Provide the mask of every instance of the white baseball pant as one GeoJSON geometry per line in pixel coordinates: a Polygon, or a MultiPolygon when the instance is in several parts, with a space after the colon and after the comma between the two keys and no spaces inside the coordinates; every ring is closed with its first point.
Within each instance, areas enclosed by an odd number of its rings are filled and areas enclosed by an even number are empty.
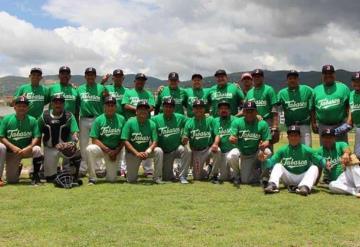
{"type": "Polygon", "coordinates": [[[238,171],[239,169],[239,159],[240,151],[236,148],[234,148],[228,152],[224,153],[221,153],[220,162],[219,161],[220,166],[219,170],[220,174],[219,179],[223,181],[227,181],[231,179],[230,168],[232,168],[234,172],[236,168],[238,171]]]}
{"type": "Polygon", "coordinates": [[[48,147],[44,146],[44,173],[45,177],[49,177],[57,174],[57,169],[59,162],[60,157],[64,158],[63,159],[63,166],[69,166],[69,159],[67,158],[60,152],[54,147],[48,147]]]}
{"type": "Polygon", "coordinates": [[[6,146],[4,144],[0,143],[0,179],[1,179],[3,175],[5,162],[6,154],[6,146]]]}
{"type": "Polygon", "coordinates": [[[357,157],[360,157],[360,128],[355,128],[355,139],[354,152],[357,157]]]}
{"type": "Polygon", "coordinates": [[[87,169],[86,154],[86,149],[89,144],[90,139],[89,134],[93,123],[95,119],[96,118],[88,118],[80,117],[80,121],[79,125],[80,129],[79,135],[80,143],[80,148],[82,159],[80,167],[80,172],[82,173],[86,173],[87,169]]]}
{"type": "Polygon", "coordinates": [[[331,192],[341,194],[348,194],[355,195],[359,193],[360,193],[360,167],[359,165],[356,165],[352,166],[347,166],[345,170],[337,179],[337,180],[333,181],[329,184],[329,188],[331,192]]]}

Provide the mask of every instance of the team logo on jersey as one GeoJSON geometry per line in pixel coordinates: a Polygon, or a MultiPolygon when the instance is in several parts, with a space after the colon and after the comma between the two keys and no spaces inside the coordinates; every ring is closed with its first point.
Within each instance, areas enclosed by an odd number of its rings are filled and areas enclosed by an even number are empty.
{"type": "Polygon", "coordinates": [[[105,126],[100,128],[100,135],[103,136],[110,137],[108,136],[120,135],[121,131],[119,128],[111,128],[111,126],[105,126]]]}
{"type": "Polygon", "coordinates": [[[123,96],[123,94],[119,94],[118,92],[109,92],[109,95],[113,97],[117,100],[122,100],[123,96]]]}
{"type": "Polygon", "coordinates": [[[131,136],[130,141],[133,142],[137,143],[138,144],[149,143],[151,138],[149,137],[151,136],[143,136],[142,133],[132,133],[131,136]]]}
{"type": "Polygon", "coordinates": [[[60,93],[55,93],[54,96],[58,95],[62,95],[63,96],[65,100],[70,101],[68,100],[74,101],[76,97],[74,95],[70,94],[66,94],[62,92],[60,93]]]}
{"type": "Polygon", "coordinates": [[[341,158],[340,157],[334,158],[334,159],[329,156],[330,157],[326,157],[326,160],[330,162],[330,167],[332,168],[337,165],[341,163],[340,162],[341,158]]]}
{"type": "Polygon", "coordinates": [[[292,101],[285,101],[285,103],[291,112],[292,111],[298,110],[300,109],[307,108],[307,102],[297,102],[294,100],[290,100],[292,101]]]}
{"type": "Polygon", "coordinates": [[[324,109],[325,109],[335,106],[340,105],[341,102],[340,99],[323,99],[318,101],[319,107],[319,108],[324,109]]]}
{"type": "Polygon", "coordinates": [[[44,101],[44,95],[37,95],[32,92],[30,92],[23,95],[24,96],[31,102],[40,101],[44,101]]]}
{"type": "Polygon", "coordinates": [[[207,139],[211,138],[211,132],[209,131],[201,131],[197,129],[196,130],[192,130],[191,133],[191,139],[198,140],[203,139],[207,139]]]}
{"type": "Polygon", "coordinates": [[[267,101],[265,100],[257,100],[254,98],[250,98],[252,99],[248,99],[248,101],[252,101],[255,102],[255,103],[257,107],[261,106],[259,107],[263,107],[267,106],[267,101]]]}
{"type": "Polygon", "coordinates": [[[232,93],[224,92],[213,92],[211,95],[212,100],[230,99],[233,98],[233,94],[232,93]]]}
{"type": "Polygon", "coordinates": [[[99,96],[95,95],[91,95],[90,93],[86,92],[80,94],[81,100],[85,101],[86,102],[100,102],[101,98],[99,96]]]}
{"type": "Polygon", "coordinates": [[[181,98],[176,98],[172,96],[166,96],[162,98],[164,99],[162,100],[165,100],[171,98],[174,100],[176,105],[181,105],[183,103],[183,99],[181,98]]]}
{"type": "Polygon", "coordinates": [[[158,129],[159,133],[159,136],[168,137],[173,135],[177,135],[180,134],[180,128],[174,128],[162,127],[158,129]]]}
{"type": "Polygon", "coordinates": [[[26,131],[22,132],[18,129],[13,129],[15,130],[7,130],[7,137],[8,139],[12,139],[16,141],[18,141],[22,139],[27,139],[32,138],[32,132],[30,131],[26,131]]]}
{"type": "Polygon", "coordinates": [[[351,112],[359,111],[360,109],[360,104],[354,104],[352,101],[350,104],[350,108],[351,112]]]}
{"type": "Polygon", "coordinates": [[[223,128],[221,125],[219,128],[219,134],[220,138],[228,136],[230,136],[230,134],[231,128],[223,128]]]}
{"type": "Polygon", "coordinates": [[[259,141],[261,137],[260,134],[256,133],[252,133],[248,130],[240,130],[238,133],[238,138],[241,138],[245,140],[243,141],[259,141]]]}
{"type": "Polygon", "coordinates": [[[192,105],[194,101],[200,99],[198,100],[203,100],[205,104],[207,104],[207,100],[205,99],[200,98],[193,96],[195,97],[189,97],[188,99],[190,104],[188,105],[192,105]]]}
{"type": "Polygon", "coordinates": [[[289,168],[293,168],[306,166],[308,163],[308,161],[306,160],[295,160],[291,157],[287,157],[289,158],[282,158],[281,163],[285,166],[289,168]]]}

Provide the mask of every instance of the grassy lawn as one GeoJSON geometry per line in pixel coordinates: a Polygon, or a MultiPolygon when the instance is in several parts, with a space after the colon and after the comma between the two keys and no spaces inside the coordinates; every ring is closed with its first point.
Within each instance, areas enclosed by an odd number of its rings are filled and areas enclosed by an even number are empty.
{"type": "Polygon", "coordinates": [[[283,190],[277,195],[264,196],[260,187],[244,186],[237,188],[229,183],[215,185],[205,182],[196,182],[191,185],[172,184],[154,185],[145,180],[136,185],[131,185],[120,181],[115,184],[101,183],[95,186],[84,186],[70,190],[56,189],[50,184],[37,187],[30,187],[25,179],[22,185],[0,187],[0,246],[59,246],[63,245],[82,246],[360,246],[360,236],[359,231],[360,213],[359,200],[352,196],[330,195],[326,187],[317,187],[314,193],[308,197],[302,197],[283,190]]]}

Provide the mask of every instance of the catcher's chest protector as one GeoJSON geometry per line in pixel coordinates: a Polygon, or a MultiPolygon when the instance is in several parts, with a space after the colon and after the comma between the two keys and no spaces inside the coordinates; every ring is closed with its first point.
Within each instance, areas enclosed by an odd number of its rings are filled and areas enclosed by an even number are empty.
{"type": "Polygon", "coordinates": [[[43,135],[44,133],[43,139],[44,145],[48,146],[49,147],[54,147],[60,142],[66,142],[70,134],[70,127],[68,123],[71,117],[71,113],[69,112],[64,112],[60,118],[53,118],[51,115],[49,110],[46,110],[43,114],[44,126],[42,130],[43,135]]]}

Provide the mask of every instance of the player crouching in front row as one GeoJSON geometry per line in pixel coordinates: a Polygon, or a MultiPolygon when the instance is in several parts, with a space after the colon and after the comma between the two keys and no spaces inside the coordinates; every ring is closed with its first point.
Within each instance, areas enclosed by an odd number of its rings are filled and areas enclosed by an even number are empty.
{"type": "Polygon", "coordinates": [[[319,167],[325,167],[325,160],[317,154],[309,147],[301,143],[301,135],[299,126],[292,125],[287,131],[289,144],[282,146],[270,159],[266,160],[266,164],[267,168],[272,168],[268,186],[264,190],[265,193],[275,193],[279,192],[279,184],[281,179],[286,186],[288,186],[289,192],[295,192],[306,197],[309,194],[317,179],[319,172],[319,167]]]}

